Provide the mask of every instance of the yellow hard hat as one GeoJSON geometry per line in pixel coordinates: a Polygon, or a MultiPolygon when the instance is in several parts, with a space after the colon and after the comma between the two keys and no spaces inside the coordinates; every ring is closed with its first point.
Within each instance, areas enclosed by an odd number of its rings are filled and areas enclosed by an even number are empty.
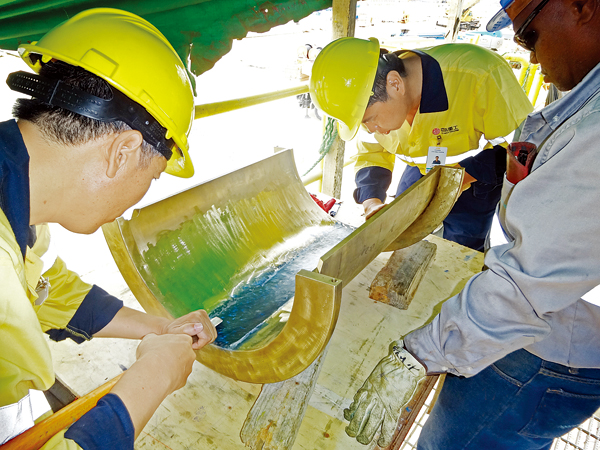
{"type": "MultiPolygon", "coordinates": [[[[193,176],[194,170],[188,152],[189,146],[187,137],[194,117],[194,97],[191,83],[185,67],[177,53],[162,33],[146,20],[134,14],[122,10],[107,8],[97,8],[84,11],[52,29],[37,42],[20,45],[19,52],[27,64],[38,74],[42,64],[54,59],[82,68],[102,78],[116,89],[141,106],[165,129],[158,127],[160,144],[168,146],[172,151],[165,173],[185,178],[193,176]]],[[[143,133],[145,140],[148,131],[132,126],[143,133]]],[[[153,120],[143,119],[146,125],[153,120]]],[[[156,127],[148,132],[156,132],[156,127]]]]}
{"type": "Polygon", "coordinates": [[[318,108],[338,121],[338,129],[340,137],[344,140],[351,140],[356,134],[362,121],[374,83],[379,57],[379,42],[375,37],[368,40],[349,37],[344,37],[336,40],[327,45],[318,55],[313,66],[309,87],[312,100],[318,108]]]}

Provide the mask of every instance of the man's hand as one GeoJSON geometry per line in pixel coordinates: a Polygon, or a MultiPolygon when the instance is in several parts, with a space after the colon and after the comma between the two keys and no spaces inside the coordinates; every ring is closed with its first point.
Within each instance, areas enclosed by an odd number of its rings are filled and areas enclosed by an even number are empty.
{"type": "Polygon", "coordinates": [[[387,205],[377,198],[372,198],[366,200],[362,203],[364,208],[365,216],[365,220],[367,220],[377,212],[387,205]]]}
{"type": "Polygon", "coordinates": [[[123,375],[116,385],[111,389],[111,393],[115,394],[121,398],[130,416],[135,429],[135,437],[137,437],[160,404],[168,395],[184,386],[191,372],[196,355],[192,348],[192,338],[184,334],[168,334],[164,335],[148,334],[142,340],[137,349],[136,356],[137,360],[123,375]]]}
{"type": "Polygon", "coordinates": [[[164,325],[160,334],[185,334],[193,338],[192,349],[197,350],[214,341],[217,336],[217,332],[208,315],[204,310],[198,310],[174,320],[164,325]]]}
{"type": "Polygon", "coordinates": [[[383,448],[389,445],[397,427],[397,423],[403,407],[410,401],[420,383],[426,377],[426,370],[403,346],[403,339],[390,343],[390,353],[380,361],[363,385],[354,396],[354,400],[348,409],[344,409],[344,418],[351,422],[346,428],[346,433],[351,437],[356,437],[357,441],[365,445],[371,442],[376,432],[381,429],[378,445],[383,448]]]}
{"type": "Polygon", "coordinates": [[[193,362],[195,361],[196,355],[192,348],[192,341],[191,337],[184,334],[171,334],[161,335],[149,334],[143,338],[137,349],[136,354],[137,363],[148,360],[148,364],[155,363],[157,372],[168,383],[170,393],[184,386],[188,377],[192,370],[193,362]]]}

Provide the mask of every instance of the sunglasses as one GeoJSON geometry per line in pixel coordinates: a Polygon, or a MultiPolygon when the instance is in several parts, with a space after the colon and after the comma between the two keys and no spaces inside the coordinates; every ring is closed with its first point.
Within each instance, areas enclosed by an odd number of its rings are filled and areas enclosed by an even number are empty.
{"type": "Polygon", "coordinates": [[[543,0],[531,13],[520,27],[515,33],[514,38],[515,43],[527,50],[531,52],[535,51],[535,45],[537,41],[538,37],[536,30],[531,30],[527,31],[528,27],[534,19],[541,11],[544,7],[550,0],[543,0]]]}

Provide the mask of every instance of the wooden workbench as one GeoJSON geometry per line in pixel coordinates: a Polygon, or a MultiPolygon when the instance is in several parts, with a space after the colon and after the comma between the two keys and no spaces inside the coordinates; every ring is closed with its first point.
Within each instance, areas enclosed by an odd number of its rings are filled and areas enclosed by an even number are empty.
{"type": "MultiPolygon", "coordinates": [[[[459,292],[469,278],[483,267],[483,254],[433,236],[426,238],[437,245],[435,260],[425,276],[409,308],[404,311],[368,299],[370,283],[389,257],[390,253],[383,253],[360,273],[344,290],[340,316],[314,392],[293,448],[297,450],[338,449],[369,449],[349,437],[343,431],[347,423],[343,418],[343,409],[348,407],[353,397],[375,365],[386,354],[390,342],[427,322],[434,315],[441,302],[459,292]]],[[[260,392],[261,386],[234,381],[196,363],[185,387],[168,397],[154,415],[136,442],[135,449],[215,449],[224,450],[245,449],[239,434],[248,413],[260,392]]],[[[84,394],[115,376],[134,362],[137,342],[108,339],[95,339],[80,346],[70,342],[51,343],[57,375],[79,394],[84,394]]],[[[114,295],[124,299],[127,306],[140,309],[115,266],[108,264],[103,268],[85,276],[86,281],[97,283],[114,295]]]]}

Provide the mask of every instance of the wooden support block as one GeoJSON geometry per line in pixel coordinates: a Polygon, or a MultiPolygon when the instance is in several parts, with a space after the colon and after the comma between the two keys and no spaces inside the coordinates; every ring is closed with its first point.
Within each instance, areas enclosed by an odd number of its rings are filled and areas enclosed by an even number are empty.
{"type": "Polygon", "coordinates": [[[264,384],[260,394],[247,416],[240,434],[241,439],[247,447],[256,450],[287,450],[292,448],[317,381],[328,348],[327,346],[318,358],[306,369],[297,375],[285,381],[268,384],[264,384]]]}
{"type": "Polygon", "coordinates": [[[436,251],[436,245],[427,241],[423,240],[407,248],[394,251],[386,264],[377,275],[370,286],[369,297],[374,300],[389,304],[400,309],[407,309],[422,279],[428,268],[433,262],[436,251]]]}

